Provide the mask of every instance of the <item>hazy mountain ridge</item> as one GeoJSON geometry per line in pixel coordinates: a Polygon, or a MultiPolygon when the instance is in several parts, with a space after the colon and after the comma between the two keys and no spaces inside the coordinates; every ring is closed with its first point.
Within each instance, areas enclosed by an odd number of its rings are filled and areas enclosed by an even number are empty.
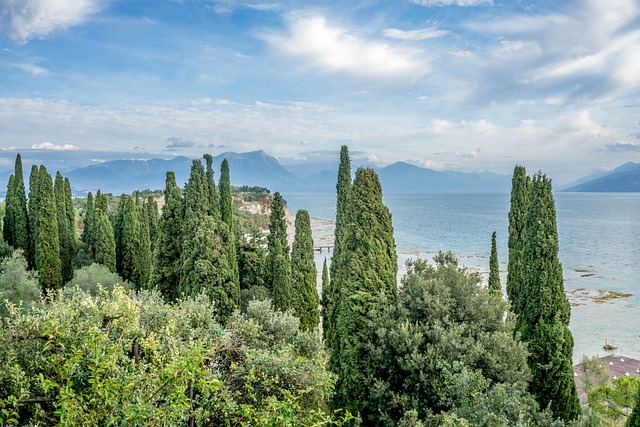
{"type": "MultiPolygon", "coordinates": [[[[221,162],[225,158],[229,161],[232,185],[255,185],[267,187],[272,191],[289,192],[334,192],[336,183],[336,169],[328,164],[324,167],[319,163],[307,168],[302,164],[284,166],[275,158],[261,151],[243,153],[229,152],[221,153],[213,158],[214,178],[217,182],[221,162]]],[[[83,195],[90,191],[94,192],[99,189],[103,192],[116,194],[129,193],[137,189],[164,189],[166,172],[173,171],[179,186],[183,186],[189,175],[192,159],[187,157],[176,157],[169,160],[156,158],[149,160],[115,160],[72,170],[64,175],[70,179],[74,194],[83,195]]],[[[378,172],[385,194],[404,193],[456,193],[509,192],[511,177],[488,172],[476,173],[432,170],[420,167],[404,162],[398,162],[382,168],[372,167],[378,172]]],[[[9,172],[1,185],[0,189],[5,190],[9,172]]],[[[28,182],[28,171],[25,171],[25,182],[28,182]]],[[[354,170],[359,165],[352,165],[354,170]]]]}
{"type": "Polygon", "coordinates": [[[568,192],[640,192],[640,163],[627,162],[603,176],[598,177],[564,189],[561,191],[568,192]]]}

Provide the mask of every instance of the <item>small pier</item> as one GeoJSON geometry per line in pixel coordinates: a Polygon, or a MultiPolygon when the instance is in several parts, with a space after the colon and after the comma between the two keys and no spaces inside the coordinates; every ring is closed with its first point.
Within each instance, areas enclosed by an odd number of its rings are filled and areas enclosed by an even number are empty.
{"type": "Polygon", "coordinates": [[[313,247],[315,252],[323,253],[323,250],[325,250],[330,253],[332,252],[334,246],[332,245],[317,245],[313,247]]]}

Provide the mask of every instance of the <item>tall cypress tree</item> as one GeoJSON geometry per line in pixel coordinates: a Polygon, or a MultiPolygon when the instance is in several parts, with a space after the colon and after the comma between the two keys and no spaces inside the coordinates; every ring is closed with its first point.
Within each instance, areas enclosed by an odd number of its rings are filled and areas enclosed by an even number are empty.
{"type": "Polygon", "coordinates": [[[317,329],[319,322],[319,298],[317,288],[317,273],[315,265],[312,233],[309,213],[305,210],[298,210],[295,220],[295,234],[291,254],[291,279],[293,294],[293,307],[294,313],[300,320],[300,328],[307,331],[311,331],[317,329]]]}
{"type": "Polygon", "coordinates": [[[137,257],[139,274],[139,286],[144,289],[148,287],[151,274],[151,265],[152,261],[150,232],[149,225],[149,219],[146,206],[144,204],[140,206],[136,206],[138,217],[138,221],[140,225],[140,237],[137,257]]]}
{"type": "Polygon", "coordinates": [[[69,234],[69,239],[71,244],[69,249],[72,262],[75,257],[76,253],[77,238],[76,234],[76,230],[75,209],[73,205],[72,193],[69,179],[65,177],[64,180],[64,193],[66,210],[69,234]]]}
{"type": "Polygon", "coordinates": [[[329,273],[327,265],[327,260],[325,256],[323,263],[323,267],[321,276],[322,290],[326,287],[328,287],[329,281],[329,273]]]}
{"type": "Polygon", "coordinates": [[[95,204],[93,194],[90,192],[88,192],[84,219],[83,222],[84,226],[83,228],[83,232],[81,236],[81,241],[88,245],[90,254],[93,258],[94,252],[93,247],[95,243],[92,235],[93,229],[95,225],[95,204]]]}
{"type": "Polygon", "coordinates": [[[36,186],[38,193],[37,223],[36,250],[36,267],[38,271],[38,276],[39,282],[43,290],[50,290],[59,288],[62,284],[62,280],[58,223],[58,218],[52,178],[44,166],[40,166],[37,176],[39,181],[36,186]]]}
{"type": "MultiPolygon", "coordinates": [[[[336,204],[336,218],[334,234],[334,248],[331,263],[330,278],[334,276],[341,262],[341,255],[344,237],[348,221],[348,215],[349,201],[352,184],[351,179],[351,169],[349,152],[347,146],[342,146],[341,149],[336,188],[337,193],[336,204]]],[[[335,324],[335,320],[334,311],[331,305],[331,301],[337,297],[338,290],[333,287],[330,279],[326,282],[326,286],[323,282],[322,295],[323,335],[326,347],[331,348],[335,339],[331,329],[335,324]]]]}
{"type": "Polygon", "coordinates": [[[524,286],[520,289],[522,310],[520,316],[519,328],[523,341],[527,342],[530,353],[528,361],[532,376],[529,388],[542,408],[549,407],[556,418],[568,421],[576,419],[580,414],[580,404],[578,399],[572,366],[573,338],[568,326],[570,318],[570,306],[564,292],[562,270],[558,257],[558,241],[555,206],[550,181],[544,175],[538,174],[532,180],[529,195],[529,208],[527,212],[525,226],[524,269],[524,286]]]}
{"type": "Polygon", "coordinates": [[[206,170],[207,184],[209,199],[209,213],[214,219],[218,219],[220,216],[220,203],[217,190],[215,184],[214,177],[213,164],[212,166],[213,159],[210,154],[206,154],[202,157],[204,157],[206,164],[206,170]]]}
{"type": "Polygon", "coordinates": [[[93,205],[95,210],[99,209],[103,212],[107,214],[108,214],[108,203],[107,196],[104,194],[99,190],[97,190],[93,205]]]}
{"type": "Polygon", "coordinates": [[[112,218],[113,218],[111,222],[114,230],[114,235],[116,251],[116,272],[121,275],[122,267],[123,241],[122,237],[123,223],[123,216],[125,208],[126,197],[123,193],[120,198],[117,210],[112,214],[112,218]]]}
{"type": "Polygon", "coordinates": [[[111,272],[116,272],[116,248],[113,227],[106,213],[101,210],[103,209],[97,209],[95,212],[95,225],[94,229],[95,241],[95,250],[94,261],[99,264],[106,266],[111,272]]]}
{"type": "Polygon", "coordinates": [[[191,296],[204,292],[214,302],[218,319],[224,323],[236,307],[236,288],[232,270],[229,264],[228,252],[231,244],[228,228],[224,222],[216,220],[207,214],[201,221],[201,226],[196,229],[187,252],[183,252],[183,275],[180,286],[184,295],[191,296]]]}
{"type": "Polygon", "coordinates": [[[188,273],[186,263],[188,259],[194,256],[195,238],[197,232],[204,219],[208,214],[209,207],[208,202],[208,192],[205,172],[201,162],[193,159],[189,178],[184,189],[184,206],[183,239],[181,251],[181,274],[180,293],[186,292],[195,285],[187,282],[188,278],[188,273]]]}
{"type": "Polygon", "coordinates": [[[64,180],[60,172],[57,172],[54,183],[54,194],[57,213],[57,219],[59,242],[59,254],[61,265],[61,271],[62,283],[64,284],[71,280],[73,276],[73,259],[74,251],[71,233],[69,229],[69,222],[66,209],[67,208],[65,187],[64,180]]]}
{"type": "Polygon", "coordinates": [[[6,243],[13,247],[16,247],[15,226],[15,209],[14,182],[15,180],[14,175],[10,175],[8,183],[5,198],[5,214],[3,220],[3,238],[6,243]]]}
{"type": "MultiPolygon", "coordinates": [[[[232,270],[234,281],[237,291],[233,292],[236,304],[240,304],[240,293],[239,274],[235,241],[235,230],[230,179],[229,165],[227,159],[223,159],[221,166],[221,171],[219,183],[220,193],[220,216],[222,221],[225,222],[229,230],[229,237],[231,240],[227,255],[229,258],[229,266],[232,270]]],[[[208,187],[211,187],[212,178],[208,182],[208,187]]]]}
{"type": "Polygon", "coordinates": [[[134,200],[129,195],[123,195],[122,211],[120,216],[122,221],[121,225],[120,244],[120,271],[117,271],[123,279],[128,280],[138,289],[142,286],[143,274],[141,270],[140,254],[141,242],[141,229],[139,219],[138,208],[135,204],[134,200]]]}
{"type": "Polygon", "coordinates": [[[28,219],[29,217],[29,241],[28,262],[29,268],[36,269],[36,243],[39,230],[38,229],[38,218],[39,200],[40,196],[38,187],[39,183],[39,170],[36,165],[32,165],[29,180],[28,219]]]}
{"type": "Polygon", "coordinates": [[[164,194],[165,204],[158,222],[157,235],[153,256],[152,282],[168,301],[176,301],[180,295],[179,290],[181,266],[180,262],[183,237],[183,214],[182,191],[176,184],[174,172],[167,172],[164,194]]]}
{"type": "Polygon", "coordinates": [[[381,186],[377,175],[372,169],[358,168],[351,190],[340,257],[340,264],[331,277],[331,287],[333,292],[331,302],[335,323],[332,327],[335,341],[330,346],[329,368],[338,375],[334,403],[335,407],[347,409],[356,414],[364,411],[369,392],[366,381],[368,377],[369,362],[367,356],[367,347],[373,337],[367,323],[369,314],[382,308],[381,304],[395,304],[397,299],[397,259],[390,212],[383,203],[381,186]]]}
{"type": "Polygon", "coordinates": [[[145,210],[149,227],[149,233],[151,245],[151,251],[153,252],[155,245],[155,241],[157,237],[157,231],[159,215],[158,207],[157,202],[153,197],[154,196],[149,195],[145,204],[145,210]]]}
{"type": "Polygon", "coordinates": [[[17,249],[23,249],[25,258],[29,259],[30,238],[29,221],[21,157],[18,153],[15,161],[14,176],[10,177],[5,201],[6,205],[4,229],[3,234],[7,243],[17,249]]]}
{"type": "Polygon", "coordinates": [[[271,209],[269,223],[269,234],[267,238],[268,256],[268,271],[269,275],[266,284],[267,288],[273,292],[276,278],[273,274],[276,269],[275,263],[278,256],[282,255],[285,262],[289,263],[289,250],[285,209],[285,201],[279,192],[275,192],[271,204],[271,209]]]}
{"type": "Polygon", "coordinates": [[[273,278],[272,287],[272,299],[274,308],[283,312],[292,307],[293,291],[291,284],[290,269],[290,264],[287,257],[286,258],[282,250],[280,240],[275,239],[271,267],[271,277],[273,278]]]}
{"type": "Polygon", "coordinates": [[[528,207],[528,196],[530,181],[523,166],[516,165],[514,169],[510,202],[508,240],[508,261],[506,290],[514,313],[519,316],[522,310],[520,302],[521,290],[524,283],[524,257],[525,235],[525,224],[528,207]]]}
{"type": "Polygon", "coordinates": [[[499,272],[499,262],[497,253],[496,236],[495,230],[492,234],[491,243],[490,263],[490,267],[488,283],[488,288],[489,290],[498,294],[501,294],[501,286],[499,272]]]}

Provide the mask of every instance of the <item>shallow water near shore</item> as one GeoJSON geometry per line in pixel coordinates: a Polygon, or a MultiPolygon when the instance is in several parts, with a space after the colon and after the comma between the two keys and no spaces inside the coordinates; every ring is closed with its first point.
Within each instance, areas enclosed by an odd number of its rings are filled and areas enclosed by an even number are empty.
{"type": "MultiPolygon", "coordinates": [[[[618,346],[616,353],[640,360],[640,193],[555,193],[560,252],[567,295],[572,306],[571,329],[575,339],[573,362],[578,363],[582,355],[606,355],[603,346],[606,342],[618,346]]],[[[506,280],[509,194],[421,194],[416,195],[386,195],[384,201],[391,211],[397,248],[400,274],[404,273],[404,264],[407,259],[420,257],[430,259],[440,250],[455,252],[462,265],[486,278],[488,273],[491,232],[496,231],[503,287],[506,280]]],[[[311,216],[324,221],[313,221],[315,244],[332,244],[335,212],[335,194],[290,194],[284,196],[293,215],[298,209],[307,209],[311,216]]],[[[316,262],[320,272],[324,257],[332,256],[326,250],[322,253],[316,252],[316,262]]]]}

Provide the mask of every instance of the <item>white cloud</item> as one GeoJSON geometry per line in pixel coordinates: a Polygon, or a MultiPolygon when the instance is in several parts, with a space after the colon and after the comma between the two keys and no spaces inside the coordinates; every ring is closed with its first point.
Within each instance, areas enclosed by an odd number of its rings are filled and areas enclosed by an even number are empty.
{"type": "Polygon", "coordinates": [[[493,5],[493,0],[411,0],[411,2],[422,6],[428,7],[451,6],[458,6],[462,7],[477,6],[493,5]]]}
{"type": "Polygon", "coordinates": [[[103,0],[9,0],[0,3],[0,17],[5,16],[9,24],[6,30],[9,36],[15,40],[23,42],[35,37],[44,37],[57,30],[64,29],[82,23],[91,15],[96,13],[102,9],[103,0]]]}
{"type": "Polygon", "coordinates": [[[427,28],[412,30],[402,30],[394,28],[385,29],[382,33],[385,37],[390,38],[402,40],[417,41],[441,37],[449,33],[449,31],[436,29],[436,28],[429,27],[427,28]]]}
{"type": "Polygon", "coordinates": [[[30,64],[20,63],[13,63],[8,65],[14,67],[33,75],[39,75],[46,74],[47,70],[41,67],[30,64]]]}
{"type": "Polygon", "coordinates": [[[290,33],[286,35],[270,33],[263,36],[269,43],[287,55],[302,58],[307,61],[313,67],[329,72],[342,72],[361,77],[391,79],[403,79],[412,83],[427,73],[427,67],[423,59],[418,59],[418,52],[393,46],[376,41],[366,40],[351,34],[347,29],[331,26],[324,17],[315,15],[291,14],[286,18],[290,33]]]}
{"type": "Polygon", "coordinates": [[[66,144],[60,145],[49,142],[44,142],[31,145],[31,149],[36,150],[45,150],[66,151],[74,151],[82,149],[72,144],[66,144]]]}

